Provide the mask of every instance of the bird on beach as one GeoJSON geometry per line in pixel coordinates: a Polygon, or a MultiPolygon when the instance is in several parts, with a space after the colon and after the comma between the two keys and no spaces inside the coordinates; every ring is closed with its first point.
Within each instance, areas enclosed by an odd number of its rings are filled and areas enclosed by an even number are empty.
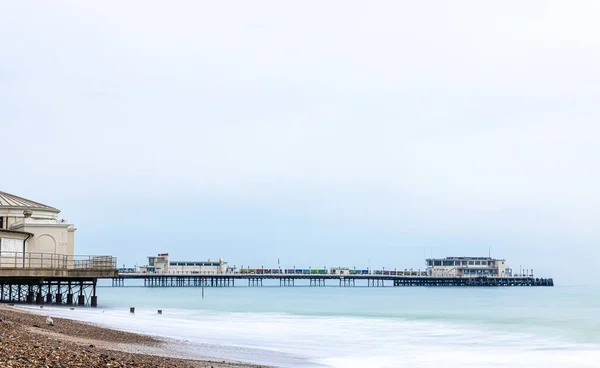
{"type": "Polygon", "coordinates": [[[53,326],[53,321],[51,317],[49,316],[51,315],[47,315],[46,324],[52,326],[53,326]]]}

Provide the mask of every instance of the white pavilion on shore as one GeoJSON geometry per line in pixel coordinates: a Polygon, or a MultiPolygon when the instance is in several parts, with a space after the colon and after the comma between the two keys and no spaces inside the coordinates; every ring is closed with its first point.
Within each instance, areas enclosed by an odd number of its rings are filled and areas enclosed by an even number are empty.
{"type": "Polygon", "coordinates": [[[74,234],[76,230],[74,225],[59,217],[60,210],[47,205],[0,191],[0,302],[38,304],[77,305],[81,306],[88,305],[95,307],[99,304],[96,292],[97,280],[104,278],[116,278],[118,274],[115,257],[110,256],[74,255],[74,234]]]}
{"type": "Polygon", "coordinates": [[[9,257],[11,253],[35,253],[74,256],[74,234],[76,229],[74,225],[59,217],[60,210],[47,205],[0,191],[0,257],[9,257]]]}

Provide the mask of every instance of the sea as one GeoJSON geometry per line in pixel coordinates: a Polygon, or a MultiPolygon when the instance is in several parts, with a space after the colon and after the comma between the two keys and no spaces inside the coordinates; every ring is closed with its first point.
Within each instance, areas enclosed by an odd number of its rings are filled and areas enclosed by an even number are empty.
{"type": "Polygon", "coordinates": [[[142,286],[98,287],[99,308],[70,308],[61,307],[44,308],[44,313],[90,322],[117,329],[174,339],[176,348],[187,356],[263,364],[281,367],[518,367],[600,367],[600,288],[596,286],[516,287],[350,287],[328,286],[322,287],[265,285],[261,287],[229,287],[205,288],[203,298],[201,288],[189,287],[146,288],[142,286]],[[135,313],[130,313],[129,307],[135,307],[135,313]]]}

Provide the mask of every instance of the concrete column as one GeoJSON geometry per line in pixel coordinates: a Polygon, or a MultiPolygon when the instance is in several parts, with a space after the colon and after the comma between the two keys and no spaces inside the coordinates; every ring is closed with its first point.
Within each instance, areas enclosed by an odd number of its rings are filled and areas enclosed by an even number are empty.
{"type": "Polygon", "coordinates": [[[62,295],[61,293],[57,293],[56,296],[56,304],[58,305],[62,304],[62,295]]]}
{"type": "Polygon", "coordinates": [[[85,304],[85,296],[83,295],[79,295],[78,298],[78,305],[80,306],[84,306],[85,304]]]}
{"type": "Polygon", "coordinates": [[[69,293],[67,295],[67,303],[68,305],[72,305],[73,303],[73,294],[69,293]]]}
{"type": "Polygon", "coordinates": [[[49,292],[46,296],[46,303],[48,304],[52,304],[52,294],[50,293],[49,292]]]}
{"type": "Polygon", "coordinates": [[[36,298],[36,304],[39,305],[43,305],[44,303],[44,299],[41,293],[42,292],[38,292],[36,298]]]}
{"type": "Polygon", "coordinates": [[[34,302],[34,295],[32,293],[28,293],[26,297],[26,302],[29,304],[33,304],[34,302]]]}

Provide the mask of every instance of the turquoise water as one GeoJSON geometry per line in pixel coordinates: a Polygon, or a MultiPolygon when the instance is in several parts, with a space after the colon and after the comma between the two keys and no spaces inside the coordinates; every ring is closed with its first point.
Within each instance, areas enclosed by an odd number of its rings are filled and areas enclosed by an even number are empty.
{"type": "Polygon", "coordinates": [[[269,287],[247,288],[205,288],[205,298],[201,299],[201,290],[197,288],[148,288],[138,287],[112,288],[100,288],[101,307],[127,307],[134,305],[139,308],[158,309],[183,309],[241,313],[282,313],[305,316],[344,316],[364,318],[381,318],[420,321],[443,321],[453,323],[487,325],[497,328],[521,331],[526,325],[529,331],[538,331],[559,337],[564,336],[581,343],[600,343],[600,296],[598,288],[573,287],[535,288],[420,288],[365,287],[351,288],[329,287],[297,287],[291,288],[269,287]]]}
{"type": "Polygon", "coordinates": [[[443,364],[447,367],[473,366],[473,362],[500,367],[542,367],[555,366],[592,367],[600,358],[600,297],[598,288],[561,286],[529,288],[496,288],[292,287],[260,287],[206,288],[203,300],[200,288],[186,288],[102,287],[98,289],[100,307],[95,311],[80,309],[74,312],[63,309],[59,313],[128,330],[181,339],[188,350],[201,352],[203,356],[234,359],[292,367],[309,366],[347,367],[352,366],[395,367],[405,364],[427,367],[443,364]],[[136,308],[135,316],[129,313],[130,305],[136,308]],[[163,309],[163,315],[156,314],[157,309],[163,309]]]}

